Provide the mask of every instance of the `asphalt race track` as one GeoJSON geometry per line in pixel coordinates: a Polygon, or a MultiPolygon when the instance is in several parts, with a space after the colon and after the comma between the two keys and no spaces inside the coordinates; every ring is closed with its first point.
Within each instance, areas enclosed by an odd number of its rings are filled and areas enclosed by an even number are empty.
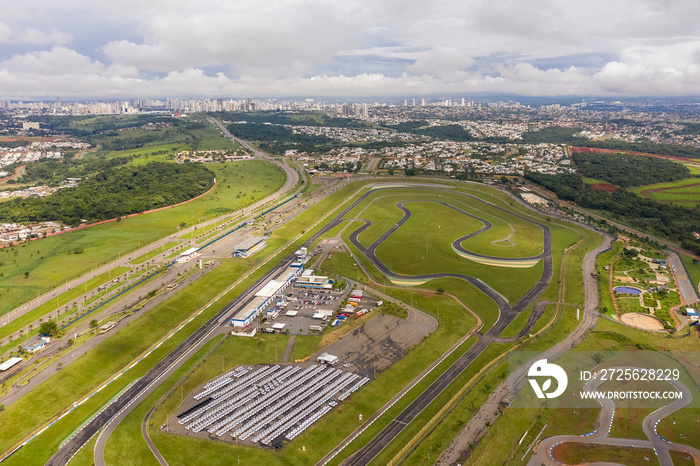
{"type": "MultiPolygon", "coordinates": [[[[553,274],[553,262],[551,246],[551,231],[547,226],[511,212],[474,196],[456,191],[441,190],[437,188],[422,188],[463,195],[536,225],[542,229],[544,234],[544,251],[540,256],[544,262],[542,274],[539,280],[512,308],[503,296],[487,284],[474,277],[458,274],[397,275],[390,270],[375,256],[376,248],[410,218],[410,212],[397,203],[404,213],[404,217],[369,247],[365,248],[358,240],[358,235],[372,224],[365,219],[365,224],[350,235],[350,241],[384,274],[390,278],[430,279],[448,277],[462,279],[473,284],[498,304],[500,317],[493,327],[419,396],[370,442],[343,463],[351,465],[366,465],[378,454],[484,351],[521,312],[532,304],[548,286],[553,274]]],[[[476,232],[454,241],[459,244],[466,238],[485,232],[492,227],[489,222],[449,205],[444,204],[481,222],[485,226],[476,232]]],[[[358,202],[371,193],[371,191],[360,198],[358,202]]],[[[525,259],[500,259],[516,261],[525,259]]],[[[415,185],[413,189],[421,188],[415,185]]]]}

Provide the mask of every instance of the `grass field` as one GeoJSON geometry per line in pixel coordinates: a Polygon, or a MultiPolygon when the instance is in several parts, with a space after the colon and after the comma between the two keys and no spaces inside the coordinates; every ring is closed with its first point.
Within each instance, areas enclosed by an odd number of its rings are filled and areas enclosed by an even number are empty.
{"type": "Polygon", "coordinates": [[[216,163],[207,165],[216,173],[218,184],[213,192],[188,204],[165,210],[72,232],[0,250],[0,316],[41,293],[46,292],[100,265],[129,254],[132,250],[177,231],[181,222],[191,226],[206,217],[212,218],[242,207],[278,189],[284,183],[284,173],[273,165],[260,161],[247,161],[222,164],[216,163]]]}
{"type": "MultiPolygon", "coordinates": [[[[377,190],[351,212],[348,217],[356,216],[372,221],[372,225],[357,238],[367,247],[403,217],[403,213],[395,206],[396,202],[415,199],[437,201],[447,203],[492,223],[492,227],[489,231],[464,241],[462,246],[477,253],[505,257],[528,257],[542,252],[542,230],[537,226],[471,198],[455,193],[437,192],[429,190],[403,189],[377,190]]],[[[483,224],[477,220],[459,213],[448,207],[432,202],[427,204],[427,211],[433,207],[444,213],[442,224],[435,223],[443,228],[451,228],[450,222],[457,221],[469,226],[474,230],[468,231],[452,229],[456,231],[442,231],[446,238],[455,239],[482,228],[483,224]]],[[[469,194],[484,195],[472,189],[468,189],[469,194]]],[[[410,210],[415,203],[407,202],[404,206],[410,210]]]]}
{"type": "Polygon", "coordinates": [[[178,244],[178,242],[169,242],[164,245],[154,250],[132,260],[131,263],[137,265],[135,264],[140,264],[147,261],[163,252],[168,250],[178,244]]]}
{"type": "Polygon", "coordinates": [[[660,202],[670,202],[693,207],[700,203],[700,178],[692,177],[672,182],[668,182],[642,186],[634,188],[633,191],[640,196],[656,200],[660,202]]]}
{"type": "Polygon", "coordinates": [[[606,266],[611,268],[624,248],[625,243],[621,241],[617,241],[612,244],[611,249],[603,253],[598,257],[597,266],[597,272],[599,276],[598,281],[598,286],[601,312],[610,316],[615,315],[615,308],[610,291],[610,271],[605,269],[606,266]]]}
{"type": "MultiPolygon", "coordinates": [[[[563,434],[581,435],[591,431],[600,409],[543,409],[520,408],[505,410],[498,422],[490,428],[486,437],[474,450],[473,454],[465,464],[508,464],[522,464],[520,458],[543,426],[548,425],[542,437],[563,434]],[[520,446],[516,444],[527,429],[528,433],[520,446]]],[[[695,333],[689,338],[683,335],[646,332],[621,325],[606,319],[599,319],[594,333],[589,333],[575,351],[639,351],[639,347],[662,351],[700,351],[700,340],[695,333]]],[[[696,446],[700,445],[700,439],[689,435],[697,430],[698,409],[685,408],[677,413],[676,419],[671,416],[659,424],[659,432],[669,436],[671,440],[696,446]],[[687,439],[680,439],[682,433],[687,439]]],[[[614,433],[638,438],[641,426],[615,424],[614,433]]],[[[627,410],[620,413],[623,418],[632,421],[640,417],[636,411],[627,410]]],[[[525,459],[526,464],[531,453],[525,459]]]]}
{"type": "Polygon", "coordinates": [[[377,248],[377,258],[394,272],[403,275],[415,275],[435,273],[460,273],[481,279],[503,294],[513,303],[531,287],[532,287],[541,273],[542,267],[541,263],[530,269],[511,269],[488,266],[463,259],[452,249],[450,240],[477,230],[481,227],[480,223],[469,217],[457,214],[450,208],[430,202],[410,202],[405,205],[413,214],[405,224],[377,248]]]}
{"type": "Polygon", "coordinates": [[[657,457],[653,449],[628,448],[600,445],[590,445],[570,443],[566,443],[556,447],[554,451],[555,458],[566,464],[581,464],[596,461],[605,461],[625,464],[629,466],[654,465],[659,465],[657,457]]]}
{"type": "Polygon", "coordinates": [[[693,260],[693,258],[685,254],[680,254],[683,263],[687,271],[689,277],[691,281],[694,285],[697,291],[700,282],[700,262],[696,263],[693,260]]]}

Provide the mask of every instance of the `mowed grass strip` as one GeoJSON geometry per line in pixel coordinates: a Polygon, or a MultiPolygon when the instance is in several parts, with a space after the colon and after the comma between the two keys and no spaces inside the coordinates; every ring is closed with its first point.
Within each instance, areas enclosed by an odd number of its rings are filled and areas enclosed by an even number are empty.
{"type": "Polygon", "coordinates": [[[137,265],[149,260],[154,257],[168,250],[178,244],[178,242],[169,242],[164,245],[153,250],[137,258],[132,260],[131,263],[137,265]]]}
{"type": "Polygon", "coordinates": [[[129,257],[129,252],[165,236],[175,233],[181,223],[192,225],[204,218],[213,218],[243,207],[269,192],[275,192],[283,183],[286,175],[278,168],[264,161],[247,161],[228,163],[213,163],[206,166],[215,172],[218,183],[216,189],[211,193],[190,203],[162,211],[133,217],[120,221],[79,230],[0,250],[0,311],[1,315],[34,297],[49,290],[98,266],[124,256],[129,257]]]}
{"type": "Polygon", "coordinates": [[[48,301],[9,323],[0,327],[0,343],[5,343],[4,338],[23,328],[38,319],[69,303],[85,293],[93,290],[126,272],[130,268],[124,267],[118,267],[110,272],[106,272],[91,279],[81,286],[72,289],[61,294],[56,298],[48,301]]]}
{"type": "MultiPolygon", "coordinates": [[[[232,279],[238,276],[250,266],[249,262],[227,261],[199,280],[181,289],[178,293],[114,334],[95,348],[76,358],[76,360],[0,413],[0,450],[4,451],[27,435],[34,429],[107,379],[151,346],[150,345],[193,312],[207,302],[210,297],[230,284],[232,279]]],[[[43,434],[38,441],[33,442],[11,457],[9,461],[22,461],[25,454],[32,458],[27,464],[43,463],[57,446],[61,432],[72,431],[68,426],[89,416],[94,405],[90,402],[76,410],[43,434]]],[[[120,378],[100,393],[108,394],[124,387],[124,383],[145,373],[147,369],[185,338],[188,332],[180,331],[146,359],[129,371],[127,376],[120,378]]],[[[209,316],[225,305],[235,295],[231,292],[190,324],[188,328],[192,330],[203,324],[209,316]]],[[[99,402],[101,395],[94,398],[99,402]]],[[[244,288],[240,285],[237,292],[244,288]]]]}
{"type": "Polygon", "coordinates": [[[576,443],[565,443],[554,448],[554,456],[557,460],[566,464],[583,464],[591,462],[607,462],[622,463],[629,466],[656,465],[660,464],[653,449],[631,448],[620,447],[604,445],[591,445],[576,443]]]}

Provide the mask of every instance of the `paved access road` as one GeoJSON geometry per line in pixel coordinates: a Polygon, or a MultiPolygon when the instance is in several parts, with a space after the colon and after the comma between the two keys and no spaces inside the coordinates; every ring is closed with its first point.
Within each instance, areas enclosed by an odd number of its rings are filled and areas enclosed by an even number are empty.
{"type": "Polygon", "coordinates": [[[693,284],[687,274],[683,263],[679,256],[676,252],[671,252],[668,256],[670,266],[678,284],[679,290],[682,296],[684,303],[689,305],[698,302],[698,295],[693,284]]]}

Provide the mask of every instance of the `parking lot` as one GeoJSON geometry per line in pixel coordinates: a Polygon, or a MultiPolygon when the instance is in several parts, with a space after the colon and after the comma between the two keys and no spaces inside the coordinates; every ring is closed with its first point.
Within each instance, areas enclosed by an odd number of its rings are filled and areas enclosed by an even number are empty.
{"type": "Polygon", "coordinates": [[[344,321],[354,319],[354,313],[362,309],[373,310],[376,306],[378,301],[371,297],[365,297],[355,306],[349,307],[350,311],[346,312],[339,308],[341,304],[349,295],[349,289],[344,291],[328,289],[324,290],[293,287],[287,289],[285,294],[277,298],[273,304],[260,315],[262,332],[274,332],[301,335],[317,334],[329,327],[336,321],[338,312],[349,315],[347,317],[339,316],[337,325],[343,325],[344,321]],[[285,324],[283,328],[279,328],[281,324],[285,324]],[[278,329],[272,329],[277,324],[278,329]]]}

